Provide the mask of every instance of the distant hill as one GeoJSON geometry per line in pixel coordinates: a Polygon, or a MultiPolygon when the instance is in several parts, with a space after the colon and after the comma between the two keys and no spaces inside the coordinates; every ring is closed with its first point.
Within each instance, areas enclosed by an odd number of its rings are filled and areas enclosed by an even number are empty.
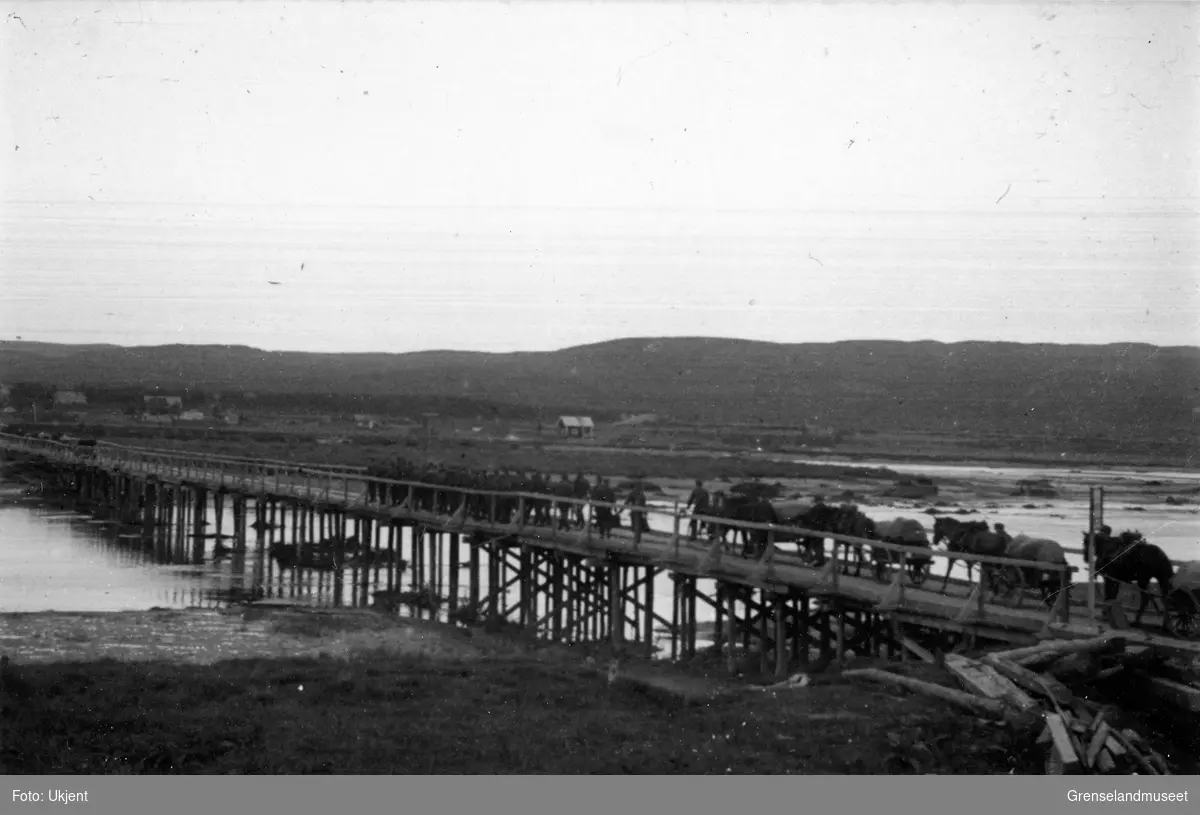
{"type": "Polygon", "coordinates": [[[233,391],[252,390],[260,394],[397,397],[584,410],[599,414],[654,413],[676,421],[783,424],[810,423],[853,430],[998,432],[1068,437],[1175,438],[1190,445],[1195,439],[1192,408],[1200,406],[1200,348],[1125,344],[1099,346],[867,341],[791,345],[712,338],[623,339],[544,353],[488,353],[440,351],[400,354],[321,354],[264,351],[242,346],[162,346],[129,348],[107,345],[76,346],[0,341],[0,383],[27,381],[233,391]]]}

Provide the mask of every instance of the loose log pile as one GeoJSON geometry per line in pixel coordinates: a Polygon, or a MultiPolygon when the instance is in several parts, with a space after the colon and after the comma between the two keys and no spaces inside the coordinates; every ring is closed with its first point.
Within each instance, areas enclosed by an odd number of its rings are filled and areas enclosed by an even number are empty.
{"type": "Polygon", "coordinates": [[[938,660],[966,692],[876,669],[844,671],[843,677],[881,682],[948,701],[978,715],[991,716],[1040,734],[1036,743],[1047,746],[1046,774],[1172,774],[1166,760],[1134,729],[1117,726],[1118,709],[1101,706],[1074,692],[1066,683],[1086,686],[1123,673],[1139,681],[1147,693],[1189,712],[1200,712],[1200,664],[1175,665],[1153,647],[1128,647],[1124,638],[1108,636],[1079,640],[1052,640],[1030,647],[990,653],[977,660],[960,654],[948,654],[938,660]]]}

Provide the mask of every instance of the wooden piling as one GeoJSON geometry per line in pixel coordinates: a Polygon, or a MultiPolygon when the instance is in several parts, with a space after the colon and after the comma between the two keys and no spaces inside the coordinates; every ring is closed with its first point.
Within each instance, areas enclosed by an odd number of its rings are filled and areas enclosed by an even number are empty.
{"type": "Polygon", "coordinates": [[[194,507],[193,550],[192,549],[193,562],[200,563],[204,561],[205,543],[204,533],[205,534],[207,498],[206,490],[200,486],[193,490],[194,507]]]}
{"type": "Polygon", "coordinates": [[[480,581],[480,556],[481,544],[474,542],[470,543],[469,560],[469,596],[470,608],[477,613],[479,609],[480,581]]]}
{"type": "Polygon", "coordinates": [[[458,533],[450,533],[449,538],[449,610],[457,610],[459,606],[460,560],[460,549],[461,541],[458,533]]]}
{"type": "Polygon", "coordinates": [[[728,644],[728,649],[726,661],[726,666],[729,673],[735,673],[737,666],[737,623],[734,586],[725,584],[724,589],[726,601],[727,624],[726,637],[728,644]]]}
{"type": "Polygon", "coordinates": [[[776,678],[781,679],[786,677],[788,669],[788,657],[786,631],[786,619],[787,605],[784,595],[776,593],[774,597],[774,617],[775,673],[776,678]]]}
{"type": "Polygon", "coordinates": [[[619,646],[625,642],[624,600],[622,581],[622,567],[618,564],[611,564],[608,569],[608,586],[609,612],[608,617],[610,634],[613,645],[619,646]]]}
{"type": "Polygon", "coordinates": [[[500,613],[500,584],[501,575],[499,554],[498,550],[500,545],[494,541],[488,544],[487,552],[488,584],[487,590],[488,594],[487,603],[489,619],[495,619],[500,613]]]}
{"type": "Polygon", "coordinates": [[[652,565],[645,567],[643,591],[644,595],[643,636],[645,644],[645,655],[648,660],[655,654],[654,633],[654,589],[656,570],[652,565]]]}
{"type": "Polygon", "coordinates": [[[553,613],[551,623],[551,637],[554,642],[560,642],[563,638],[564,633],[563,629],[565,606],[563,594],[566,568],[565,559],[560,552],[551,552],[549,556],[552,573],[551,598],[551,608],[553,613]]]}

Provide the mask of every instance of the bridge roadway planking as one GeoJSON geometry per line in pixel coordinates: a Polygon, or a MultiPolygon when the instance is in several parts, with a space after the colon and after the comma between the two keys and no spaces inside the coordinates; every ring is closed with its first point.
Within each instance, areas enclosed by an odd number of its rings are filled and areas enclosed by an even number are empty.
{"type": "MultiPolygon", "coordinates": [[[[588,532],[558,530],[425,513],[368,502],[361,469],[310,472],[300,484],[299,473],[284,473],[278,463],[195,455],[173,451],[139,451],[134,460],[108,453],[83,462],[74,451],[27,450],[78,463],[105,466],[131,475],[154,476],[165,481],[260,496],[324,504],[352,516],[422,525],[449,533],[479,533],[492,539],[506,538],[536,547],[627,565],[645,566],[778,594],[803,594],[836,602],[847,601],[854,606],[887,613],[904,624],[945,629],[1011,642],[1025,642],[1047,631],[1052,616],[1034,600],[1022,609],[908,585],[898,592],[899,584],[908,580],[899,576],[890,584],[814,568],[774,548],[767,563],[734,556],[704,542],[686,540],[686,535],[651,531],[636,538],[622,527],[614,531],[614,538],[601,540],[588,532]],[[311,475],[326,476],[325,489],[311,486],[311,475]],[[341,479],[340,490],[331,489],[331,478],[341,479]],[[166,457],[177,460],[171,464],[149,461],[166,457]]],[[[1056,623],[1059,635],[1088,633],[1091,627],[1056,623]]],[[[483,491],[426,486],[443,492],[487,494],[483,491]]],[[[924,553],[935,558],[947,556],[935,550],[924,553]]]]}

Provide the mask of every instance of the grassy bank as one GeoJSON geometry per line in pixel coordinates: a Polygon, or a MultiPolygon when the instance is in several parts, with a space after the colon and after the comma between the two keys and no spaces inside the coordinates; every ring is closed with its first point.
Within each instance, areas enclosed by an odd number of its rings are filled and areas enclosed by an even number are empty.
{"type": "Polygon", "coordinates": [[[1012,732],[917,697],[899,697],[860,686],[830,684],[772,694],[749,691],[705,705],[688,705],[619,683],[611,687],[596,671],[516,656],[460,661],[366,653],[346,662],[329,659],[237,660],[207,666],[106,661],[23,665],[13,688],[16,704],[4,713],[3,772],[14,773],[434,773],[670,774],[751,773],[1026,773],[1039,771],[1040,757],[1012,732]]]}

